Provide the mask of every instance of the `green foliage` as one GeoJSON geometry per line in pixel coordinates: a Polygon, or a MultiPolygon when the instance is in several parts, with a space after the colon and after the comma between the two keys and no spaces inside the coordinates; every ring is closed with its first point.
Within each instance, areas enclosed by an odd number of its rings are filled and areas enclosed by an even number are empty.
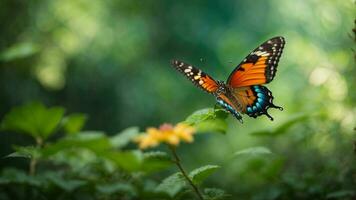
{"type": "Polygon", "coordinates": [[[41,49],[36,44],[28,42],[23,42],[25,43],[18,43],[12,46],[0,53],[0,61],[11,61],[17,59],[25,58],[30,56],[38,52],[41,49]]]}
{"type": "Polygon", "coordinates": [[[166,178],[157,186],[156,191],[165,193],[171,197],[173,197],[177,195],[185,186],[186,188],[186,183],[182,174],[180,173],[175,173],[166,178]]]}
{"type": "Polygon", "coordinates": [[[29,104],[12,109],[10,113],[5,116],[1,124],[1,128],[4,130],[14,131],[30,135],[36,139],[44,140],[48,138],[53,133],[60,123],[62,119],[64,112],[63,108],[56,107],[47,109],[42,104],[38,103],[31,103],[29,104]]]}
{"type": "Polygon", "coordinates": [[[255,119],[243,114],[244,124],[240,123],[229,114],[220,109],[200,111],[186,120],[203,133],[225,133],[212,135],[195,134],[193,144],[182,144],[177,148],[185,169],[194,169],[207,163],[218,163],[221,169],[200,184],[199,188],[206,199],[241,199],[264,200],[289,199],[356,199],[355,178],[356,162],[353,144],[355,140],[356,103],[355,54],[349,49],[356,49],[354,39],[347,36],[355,29],[355,6],[352,1],[318,0],[286,1],[282,0],[260,1],[164,1],[92,1],[88,3],[82,0],[42,1],[24,1],[2,0],[0,8],[0,112],[1,121],[0,161],[0,199],[37,199],[136,200],[197,199],[188,183],[172,196],[155,190],[165,177],[176,172],[177,168],[160,145],[156,151],[143,152],[130,142],[140,130],[125,127],[137,126],[142,130],[150,126],[157,127],[165,122],[181,122],[191,111],[215,105],[214,97],[199,90],[172,69],[168,61],[175,57],[195,66],[218,80],[226,80],[229,74],[257,45],[271,37],[279,35],[286,37],[286,44],[273,81],[266,86],[274,95],[274,104],[284,106],[284,111],[269,109],[273,122],[262,116],[255,119]],[[14,107],[37,99],[49,105],[65,106],[67,113],[60,109],[27,105],[14,107]],[[11,112],[26,106],[32,111],[11,112]],[[240,153],[231,160],[231,156],[238,149],[240,153]],[[87,114],[70,114],[82,111],[87,114]],[[250,147],[264,147],[251,150],[250,147]]]}
{"type": "Polygon", "coordinates": [[[110,140],[111,144],[116,148],[122,148],[126,146],[128,144],[137,136],[139,132],[139,128],[137,127],[130,127],[111,137],[110,140]]]}
{"type": "Polygon", "coordinates": [[[196,169],[195,169],[189,173],[189,176],[193,182],[194,183],[198,185],[200,184],[213,173],[218,169],[220,168],[219,166],[215,165],[207,165],[205,166],[200,167],[196,169]]]}
{"type": "Polygon", "coordinates": [[[207,200],[223,200],[228,199],[226,198],[230,196],[226,194],[225,191],[222,190],[217,188],[206,188],[204,191],[204,198],[207,200]]]}
{"type": "Polygon", "coordinates": [[[195,126],[199,132],[211,132],[226,133],[227,127],[227,123],[225,119],[227,118],[228,114],[227,112],[221,109],[207,108],[196,111],[192,114],[186,118],[185,123],[195,126]]]}
{"type": "Polygon", "coordinates": [[[66,133],[70,134],[74,134],[79,132],[83,127],[87,119],[87,116],[84,114],[78,113],[74,113],[76,114],[71,114],[63,118],[62,123],[63,129],[64,129],[66,133]]]}
{"type": "Polygon", "coordinates": [[[241,150],[238,151],[234,153],[234,156],[249,155],[253,156],[258,155],[272,154],[272,153],[268,148],[264,147],[260,146],[262,147],[253,147],[241,150]]]}

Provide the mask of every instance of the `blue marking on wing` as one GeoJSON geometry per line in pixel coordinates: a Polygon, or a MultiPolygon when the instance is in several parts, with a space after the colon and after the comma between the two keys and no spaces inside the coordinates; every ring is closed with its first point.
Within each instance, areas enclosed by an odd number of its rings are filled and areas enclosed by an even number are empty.
{"type": "Polygon", "coordinates": [[[253,103],[253,104],[246,107],[246,114],[247,114],[251,117],[257,118],[256,117],[264,114],[268,116],[272,121],[274,119],[268,114],[267,110],[270,108],[277,108],[281,110],[284,108],[277,106],[273,104],[273,98],[272,93],[265,87],[260,85],[256,85],[251,87],[252,90],[257,97],[253,103]]]}
{"type": "Polygon", "coordinates": [[[229,112],[242,123],[243,123],[242,116],[230,105],[222,99],[218,97],[217,96],[217,101],[219,105],[223,107],[223,108],[229,112]]]}

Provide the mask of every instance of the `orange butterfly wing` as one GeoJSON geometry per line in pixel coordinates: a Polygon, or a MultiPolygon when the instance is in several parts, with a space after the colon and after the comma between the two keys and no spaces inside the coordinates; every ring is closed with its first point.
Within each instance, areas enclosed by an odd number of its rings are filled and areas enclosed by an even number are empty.
{"type": "Polygon", "coordinates": [[[205,91],[209,93],[214,93],[218,88],[219,87],[216,81],[211,77],[207,74],[203,72],[199,69],[181,61],[175,60],[174,59],[171,63],[173,67],[174,67],[179,71],[184,74],[187,78],[197,86],[205,91]]]}
{"type": "Polygon", "coordinates": [[[240,63],[230,75],[226,83],[233,88],[246,86],[259,85],[271,82],[275,75],[277,70],[277,66],[285,44],[285,41],[283,37],[275,37],[262,44],[246,57],[243,62],[240,63]]]}

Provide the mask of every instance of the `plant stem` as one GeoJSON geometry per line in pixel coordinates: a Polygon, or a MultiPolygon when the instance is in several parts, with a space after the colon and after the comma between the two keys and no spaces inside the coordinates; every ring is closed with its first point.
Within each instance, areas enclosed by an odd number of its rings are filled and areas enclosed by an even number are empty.
{"type": "MultiPolygon", "coordinates": [[[[37,161],[37,159],[32,157],[30,161],[29,172],[29,174],[33,176],[34,174],[35,176],[37,161]]],[[[43,144],[43,142],[42,138],[38,137],[36,139],[36,148],[41,149],[43,144]]]]}
{"type": "Polygon", "coordinates": [[[174,146],[169,145],[170,149],[171,150],[175,160],[172,161],[178,166],[178,167],[180,171],[185,178],[188,183],[189,183],[200,200],[204,200],[204,199],[198,188],[189,177],[183,168],[180,162],[180,160],[177,154],[174,146]]]}
{"type": "Polygon", "coordinates": [[[32,176],[35,175],[36,168],[37,160],[33,158],[31,158],[29,170],[29,174],[32,176]]]}

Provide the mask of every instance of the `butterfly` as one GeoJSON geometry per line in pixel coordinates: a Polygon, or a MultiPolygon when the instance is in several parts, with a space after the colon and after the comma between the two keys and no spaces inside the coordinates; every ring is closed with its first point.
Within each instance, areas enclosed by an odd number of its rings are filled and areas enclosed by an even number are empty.
{"type": "Polygon", "coordinates": [[[277,66],[285,44],[285,39],[282,37],[274,37],[263,43],[249,54],[232,72],[229,76],[226,82],[216,80],[206,73],[199,69],[191,65],[178,60],[172,60],[171,62],[172,66],[182,73],[197,86],[207,92],[214,95],[218,104],[223,108],[229,112],[243,124],[242,115],[239,113],[246,114],[251,117],[255,118],[262,115],[266,115],[271,121],[274,118],[267,112],[269,108],[283,109],[282,107],[274,105],[272,93],[268,88],[262,85],[271,82],[274,78],[277,70],[277,66]]]}

